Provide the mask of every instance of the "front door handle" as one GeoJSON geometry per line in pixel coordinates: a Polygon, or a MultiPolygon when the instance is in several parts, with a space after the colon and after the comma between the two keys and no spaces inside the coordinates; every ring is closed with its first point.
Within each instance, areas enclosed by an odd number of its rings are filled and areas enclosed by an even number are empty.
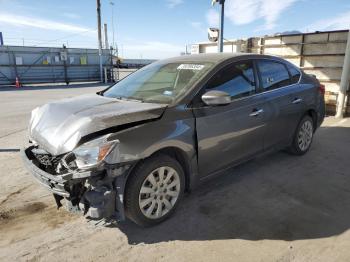
{"type": "Polygon", "coordinates": [[[262,109],[254,109],[252,113],[251,112],[249,116],[253,117],[254,115],[254,117],[259,115],[265,111],[262,109]]]}
{"type": "Polygon", "coordinates": [[[291,102],[294,104],[298,104],[303,101],[302,100],[301,98],[296,98],[291,102]]]}

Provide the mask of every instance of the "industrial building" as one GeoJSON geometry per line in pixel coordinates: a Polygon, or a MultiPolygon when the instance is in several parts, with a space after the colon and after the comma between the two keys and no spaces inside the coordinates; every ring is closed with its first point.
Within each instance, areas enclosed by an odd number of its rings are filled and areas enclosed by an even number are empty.
{"type": "MultiPolygon", "coordinates": [[[[17,79],[22,84],[49,83],[62,83],[100,81],[99,60],[99,53],[98,49],[69,48],[45,47],[15,46],[0,45],[0,85],[14,85],[17,79]]],[[[121,79],[137,69],[155,61],[147,59],[125,59],[117,58],[110,49],[102,49],[102,64],[104,73],[103,78],[105,82],[121,79]]]]}

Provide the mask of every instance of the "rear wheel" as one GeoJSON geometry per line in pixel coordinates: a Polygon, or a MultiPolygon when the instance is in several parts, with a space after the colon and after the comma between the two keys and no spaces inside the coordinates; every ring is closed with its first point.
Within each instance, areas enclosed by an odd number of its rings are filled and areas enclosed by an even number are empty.
{"type": "Polygon", "coordinates": [[[143,162],[135,168],[127,184],[125,199],[125,206],[127,217],[137,224],[143,226],[149,226],[157,224],[168,218],[174,211],[184,192],[184,173],[179,163],[174,159],[165,155],[157,155],[143,162]]]}
{"type": "Polygon", "coordinates": [[[288,151],[293,154],[298,155],[302,155],[306,153],[309,150],[312,143],[313,136],[314,132],[314,124],[313,120],[310,116],[306,115],[302,119],[299,123],[294,136],[292,145],[290,146],[288,151]]]}

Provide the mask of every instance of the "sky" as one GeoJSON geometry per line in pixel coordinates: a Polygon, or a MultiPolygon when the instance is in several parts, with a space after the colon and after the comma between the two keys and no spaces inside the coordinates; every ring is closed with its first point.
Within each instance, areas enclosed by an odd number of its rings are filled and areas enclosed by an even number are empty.
{"type": "MultiPolygon", "coordinates": [[[[101,0],[102,24],[107,22],[109,43],[118,46],[120,57],[127,58],[159,59],[178,55],[186,50],[186,45],[207,41],[207,27],[218,27],[219,17],[219,5],[211,6],[211,0],[155,0],[151,1],[141,0],[111,0],[101,0]],[[113,26],[114,28],[114,44],[113,41],[113,26]]],[[[5,45],[58,46],[64,44],[69,47],[90,48],[97,48],[97,28],[96,0],[0,0],[0,31],[3,35],[5,45]]],[[[350,0],[226,0],[224,39],[235,39],[274,34],[279,32],[294,31],[309,32],[350,28],[350,0]]]]}

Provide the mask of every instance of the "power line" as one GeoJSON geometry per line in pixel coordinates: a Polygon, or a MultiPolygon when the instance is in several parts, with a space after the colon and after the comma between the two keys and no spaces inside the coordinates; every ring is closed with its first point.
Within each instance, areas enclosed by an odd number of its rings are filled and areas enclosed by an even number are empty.
{"type": "MultiPolygon", "coordinates": [[[[95,29],[90,29],[88,30],[87,30],[77,33],[70,34],[56,39],[50,39],[46,40],[41,38],[33,38],[15,37],[5,37],[6,41],[7,42],[11,42],[13,43],[20,42],[22,43],[23,41],[35,44],[34,46],[41,45],[47,43],[57,42],[63,40],[69,40],[71,43],[71,40],[67,38],[70,38],[85,34],[89,32],[92,32],[97,30],[95,29]],[[10,41],[12,40],[19,40],[17,41],[10,41]]],[[[82,42],[88,42],[86,41],[79,41],[82,42]]],[[[72,42],[75,42],[74,39],[72,42]]]]}
{"type": "Polygon", "coordinates": [[[88,30],[78,33],[71,34],[64,37],[59,38],[51,40],[47,40],[43,42],[36,44],[39,45],[45,43],[52,42],[56,42],[62,40],[64,40],[68,38],[78,36],[84,34],[88,32],[96,31],[96,29],[92,29],[88,30]]]}

